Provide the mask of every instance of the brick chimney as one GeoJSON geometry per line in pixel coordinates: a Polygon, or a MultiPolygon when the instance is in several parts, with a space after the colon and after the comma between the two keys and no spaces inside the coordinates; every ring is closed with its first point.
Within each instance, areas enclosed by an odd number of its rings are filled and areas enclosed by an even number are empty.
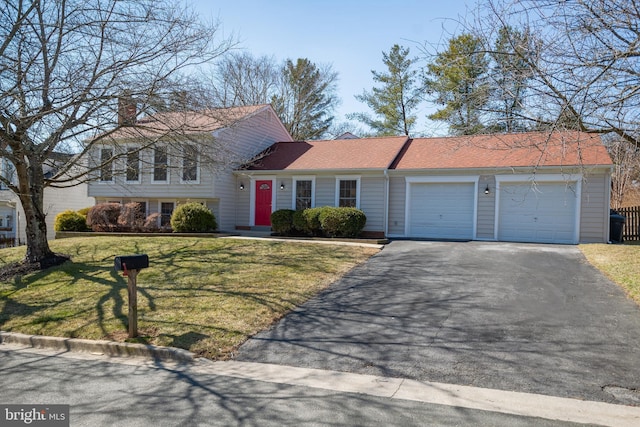
{"type": "Polygon", "coordinates": [[[136,122],[137,110],[135,100],[128,96],[118,97],[118,125],[131,125],[136,122]]]}

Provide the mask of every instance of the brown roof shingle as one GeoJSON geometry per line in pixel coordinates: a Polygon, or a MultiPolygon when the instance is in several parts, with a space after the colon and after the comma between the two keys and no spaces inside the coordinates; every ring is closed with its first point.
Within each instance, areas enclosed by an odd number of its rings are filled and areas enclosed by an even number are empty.
{"type": "Polygon", "coordinates": [[[354,169],[385,169],[390,166],[408,139],[405,135],[401,137],[387,137],[315,141],[281,142],[273,145],[266,156],[252,165],[249,169],[258,170],[331,170],[354,169]]]}
{"type": "Polygon", "coordinates": [[[572,131],[554,133],[542,132],[496,135],[483,135],[436,138],[417,138],[412,140],[406,150],[394,165],[394,169],[439,169],[484,168],[595,165],[608,165],[613,164],[599,136],[580,132],[572,131]]]}
{"type": "Polygon", "coordinates": [[[109,137],[114,139],[147,137],[152,138],[177,134],[192,135],[210,133],[219,129],[231,126],[241,120],[265,108],[270,108],[268,104],[226,108],[206,111],[162,112],[139,119],[133,127],[123,127],[112,132],[109,137]]]}
{"type": "Polygon", "coordinates": [[[267,155],[249,168],[255,170],[336,170],[359,169],[396,169],[401,170],[426,169],[500,168],[523,167],[594,165],[612,165],[611,159],[598,135],[572,131],[555,133],[537,132],[515,134],[425,138],[389,137],[279,143],[273,145],[267,155]]]}

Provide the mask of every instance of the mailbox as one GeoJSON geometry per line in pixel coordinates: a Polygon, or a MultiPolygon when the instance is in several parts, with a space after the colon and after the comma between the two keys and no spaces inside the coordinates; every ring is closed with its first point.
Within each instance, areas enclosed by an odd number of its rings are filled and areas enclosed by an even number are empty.
{"type": "Polygon", "coordinates": [[[144,268],[148,268],[149,264],[148,254],[140,254],[137,255],[116,256],[114,262],[115,266],[115,270],[139,270],[144,268]]]}

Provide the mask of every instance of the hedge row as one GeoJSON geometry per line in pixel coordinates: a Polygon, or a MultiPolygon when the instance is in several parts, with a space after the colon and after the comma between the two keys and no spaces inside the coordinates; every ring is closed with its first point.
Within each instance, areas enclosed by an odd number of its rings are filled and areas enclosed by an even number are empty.
{"type": "Polygon", "coordinates": [[[214,215],[208,208],[198,203],[188,203],[178,206],[174,211],[171,218],[171,229],[159,227],[159,212],[147,216],[142,212],[140,204],[134,202],[122,205],[118,203],[103,203],[77,211],[68,210],[60,213],[55,217],[54,230],[59,231],[87,231],[92,230],[96,232],[156,232],[161,231],[190,232],[211,232],[217,230],[217,223],[214,215]]]}
{"type": "Polygon", "coordinates": [[[284,209],[273,212],[271,216],[271,222],[272,230],[277,233],[283,235],[300,235],[334,237],[357,237],[362,231],[366,223],[366,216],[362,210],[356,208],[346,207],[334,207],[327,206],[323,207],[311,208],[299,211],[284,209]]]}

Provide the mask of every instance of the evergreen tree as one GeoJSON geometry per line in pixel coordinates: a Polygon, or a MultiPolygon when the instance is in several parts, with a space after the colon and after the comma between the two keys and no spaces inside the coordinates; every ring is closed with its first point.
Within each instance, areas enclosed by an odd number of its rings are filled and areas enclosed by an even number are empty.
{"type": "Polygon", "coordinates": [[[338,102],[336,94],[336,87],[337,73],[333,72],[330,67],[320,69],[306,58],[299,58],[295,64],[290,59],[285,62],[281,75],[281,85],[278,93],[272,97],[272,103],[275,110],[294,140],[317,139],[326,134],[330,127],[334,118],[333,112],[338,102]]]}
{"type": "Polygon", "coordinates": [[[382,84],[382,87],[374,87],[371,92],[364,92],[355,98],[366,104],[375,112],[375,119],[365,113],[348,114],[348,118],[357,120],[369,126],[379,135],[395,135],[399,133],[409,135],[416,121],[417,117],[413,112],[421,101],[422,88],[417,86],[416,79],[417,71],[412,68],[416,60],[409,57],[409,48],[404,48],[395,44],[388,53],[383,53],[383,62],[387,68],[387,72],[380,72],[372,71],[374,81],[382,84]]]}
{"type": "Polygon", "coordinates": [[[428,93],[435,96],[433,102],[444,107],[427,117],[433,120],[438,120],[448,123],[450,132],[457,135],[481,133],[485,131],[485,127],[481,120],[482,112],[489,100],[489,86],[487,82],[487,78],[489,63],[487,56],[481,48],[482,40],[469,34],[463,34],[450,40],[447,50],[437,55],[434,61],[427,65],[425,84],[428,93]]]}

